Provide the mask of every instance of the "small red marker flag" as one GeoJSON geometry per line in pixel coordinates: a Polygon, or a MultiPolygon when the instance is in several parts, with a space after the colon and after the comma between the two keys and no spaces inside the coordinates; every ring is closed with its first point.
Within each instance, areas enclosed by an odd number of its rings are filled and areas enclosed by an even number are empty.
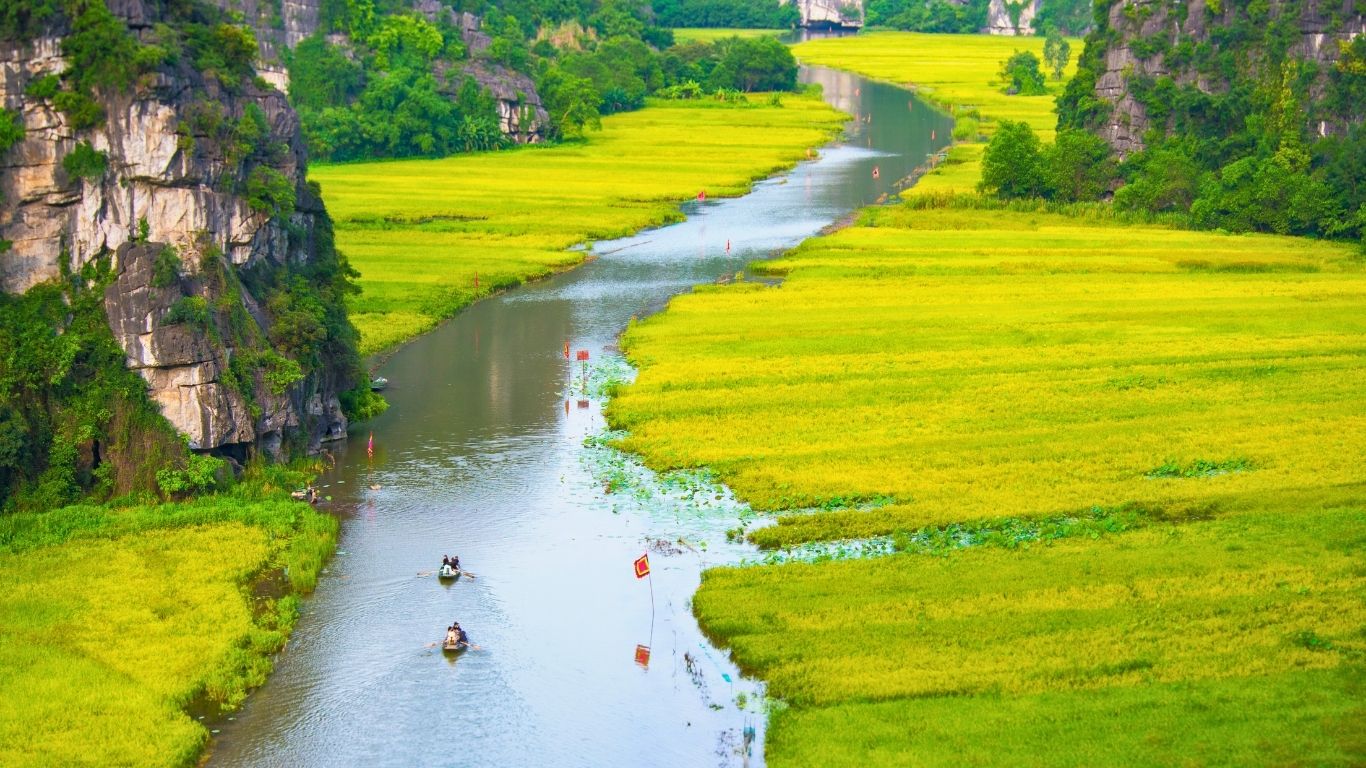
{"type": "Polygon", "coordinates": [[[578,350],[576,354],[576,359],[579,361],[587,361],[589,358],[589,354],[588,350],[578,350]]]}
{"type": "Polygon", "coordinates": [[[564,344],[564,352],[563,352],[565,359],[570,359],[570,343],[567,339],[564,344]]]}
{"type": "Polygon", "coordinates": [[[648,558],[648,554],[644,554],[634,561],[634,570],[635,574],[638,579],[643,578],[650,574],[650,568],[648,558]]]}
{"type": "Polygon", "coordinates": [[[706,194],[705,190],[700,190],[697,196],[697,200],[702,201],[706,201],[706,194]]]}
{"type": "Polygon", "coordinates": [[[650,658],[650,647],[637,644],[634,658],[636,664],[643,668],[648,669],[650,658]]]}

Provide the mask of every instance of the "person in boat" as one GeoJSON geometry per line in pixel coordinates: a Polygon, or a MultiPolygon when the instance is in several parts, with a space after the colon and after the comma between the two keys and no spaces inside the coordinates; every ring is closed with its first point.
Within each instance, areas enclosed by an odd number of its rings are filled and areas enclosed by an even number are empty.
{"type": "Polygon", "coordinates": [[[450,559],[450,564],[453,570],[459,571],[460,569],[459,559],[458,556],[455,556],[450,559]]]}
{"type": "Polygon", "coordinates": [[[469,639],[467,633],[457,625],[456,629],[458,638],[458,643],[463,646],[469,646],[469,639]]]}
{"type": "Polygon", "coordinates": [[[443,567],[445,566],[449,566],[450,564],[450,560],[449,556],[443,555],[443,567]]]}

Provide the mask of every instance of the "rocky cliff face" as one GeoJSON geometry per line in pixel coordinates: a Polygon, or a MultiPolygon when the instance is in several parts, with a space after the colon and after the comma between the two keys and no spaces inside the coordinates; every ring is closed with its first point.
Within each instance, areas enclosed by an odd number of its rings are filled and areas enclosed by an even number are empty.
{"type": "Polygon", "coordinates": [[[1033,22],[1042,5],[1042,0],[1020,0],[1014,3],[1007,0],[989,0],[987,24],[984,30],[988,34],[1008,36],[1031,35],[1035,33],[1033,22]]]}
{"type": "MultiPolygon", "coordinates": [[[[1144,148],[1144,134],[1155,126],[1138,92],[1142,83],[1168,79],[1178,87],[1191,86],[1205,93],[1223,93],[1229,89],[1229,72],[1214,72],[1200,65],[1200,55],[1212,56],[1236,46],[1239,64],[1244,70],[1233,77],[1249,77],[1267,52],[1264,45],[1247,42],[1249,34],[1229,34],[1240,27],[1253,29],[1257,41],[1272,24],[1287,39],[1287,56],[1315,64],[1321,74],[1308,85],[1310,102],[1323,92],[1324,75],[1340,56],[1340,44],[1366,33],[1366,21],[1352,0],[1303,0],[1299,2],[1272,0],[1259,18],[1249,18],[1248,9],[1227,0],[1122,0],[1109,5],[1106,27],[1097,29],[1089,39],[1087,57],[1096,62],[1094,94],[1109,110],[1099,131],[1121,157],[1144,148]]],[[[1321,136],[1342,129],[1326,119],[1315,126],[1321,136]]]]}
{"type": "MultiPolygon", "coordinates": [[[[250,79],[228,84],[181,63],[143,74],[133,88],[94,92],[106,115],[101,125],[80,129],[48,99],[25,95],[36,80],[65,70],[60,31],[25,42],[0,42],[0,104],[21,115],[26,137],[0,159],[0,237],[13,243],[0,257],[0,290],[18,293],[99,259],[110,259],[116,278],[105,293],[105,307],[115,336],[165,416],[197,449],[243,454],[259,448],[274,453],[292,431],[311,448],[346,431],[338,396],[356,377],[356,358],[334,331],[318,328],[307,360],[301,346],[271,342],[283,334],[282,314],[296,322],[293,297],[319,292],[329,299],[316,315],[350,328],[329,282],[336,263],[329,222],[318,194],[305,183],[305,153],[297,119],[281,92],[250,79]],[[84,144],[105,157],[104,172],[73,177],[62,161],[84,144]]],[[[129,0],[110,7],[136,33],[147,32],[159,19],[156,6],[129,0]]]]}
{"type": "MultiPolygon", "coordinates": [[[[801,26],[808,28],[837,28],[854,29],[861,28],[864,23],[864,9],[863,0],[793,0],[798,8],[801,26]]],[[[784,5],[788,0],[779,0],[784,5]]]]}

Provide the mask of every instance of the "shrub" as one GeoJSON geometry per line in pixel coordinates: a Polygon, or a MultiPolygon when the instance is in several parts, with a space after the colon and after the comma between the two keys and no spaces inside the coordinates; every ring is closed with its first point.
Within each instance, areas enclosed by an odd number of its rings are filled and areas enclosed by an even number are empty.
{"type": "Polygon", "coordinates": [[[101,180],[106,173],[108,160],[106,153],[94,149],[90,142],[82,141],[69,153],[62,159],[62,166],[69,176],[93,182],[101,180]]]}
{"type": "Polygon", "coordinates": [[[293,183],[283,174],[276,170],[267,166],[261,165],[253,169],[247,180],[247,203],[252,210],[262,213],[268,213],[271,217],[288,216],[293,213],[296,201],[293,183]]]}
{"type": "Polygon", "coordinates": [[[1042,151],[1043,179],[1048,198],[1068,202],[1088,201],[1100,199],[1108,189],[1116,170],[1110,146],[1100,137],[1083,130],[1063,130],[1057,134],[1055,142],[1042,151]]]}
{"type": "Polygon", "coordinates": [[[174,247],[167,245],[156,256],[153,267],[152,286],[159,288],[166,288],[176,284],[181,276],[182,263],[174,247]]]}
{"type": "Polygon", "coordinates": [[[158,487],[166,497],[181,496],[210,491],[225,487],[229,484],[231,473],[225,460],[213,456],[200,454],[190,454],[183,469],[161,469],[155,474],[158,487]]]}
{"type": "Polygon", "coordinates": [[[202,328],[208,325],[210,318],[207,302],[202,296],[187,296],[179,299],[175,302],[161,321],[161,325],[165,326],[184,323],[202,328]]]}
{"type": "Polygon", "coordinates": [[[1040,60],[1030,51],[1017,51],[1010,58],[1003,62],[999,77],[1005,87],[1004,92],[1011,95],[1043,95],[1047,93],[1044,76],[1040,69],[1040,60]]]}
{"type": "Polygon", "coordinates": [[[1026,197],[1040,195],[1045,188],[1039,139],[1027,123],[1006,120],[1002,122],[985,150],[982,163],[982,180],[979,186],[982,191],[992,193],[1001,198],[1026,197]]]}

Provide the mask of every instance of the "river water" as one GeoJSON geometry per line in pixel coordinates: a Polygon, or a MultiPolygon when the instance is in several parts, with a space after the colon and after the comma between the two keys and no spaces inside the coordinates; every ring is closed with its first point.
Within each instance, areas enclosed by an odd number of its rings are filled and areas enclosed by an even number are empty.
{"type": "Polygon", "coordinates": [[[632,487],[605,492],[609,480],[632,473],[619,455],[583,444],[604,429],[600,399],[571,392],[584,364],[565,358],[564,349],[588,351],[592,368],[615,361],[615,341],[630,319],[660,310],[669,298],[796,244],[859,207],[874,203],[950,140],[951,120],[896,88],[828,69],[802,68],[802,81],[820,83],[829,103],[863,120],[851,123],[845,139],[779,178],[761,182],[744,198],[686,204],[687,221],[622,240],[594,244],[595,259],[580,268],[482,302],[396,353],[382,368],[391,407],[337,452],[338,467],[318,480],[342,524],[340,545],[271,677],[232,720],[218,724],[209,766],[694,766],[763,765],[762,686],[745,678],[700,634],[689,606],[702,570],[748,554],[723,536],[742,511],[725,492],[672,481],[666,488],[632,487]],[[481,648],[449,659],[431,645],[456,618],[481,648]],[[477,576],[447,585],[431,575],[444,553],[459,554],[463,567],[477,576]],[[649,551],[653,575],[637,581],[632,561],[649,551]],[[373,430],[374,456],[364,449],[373,430]]]}

